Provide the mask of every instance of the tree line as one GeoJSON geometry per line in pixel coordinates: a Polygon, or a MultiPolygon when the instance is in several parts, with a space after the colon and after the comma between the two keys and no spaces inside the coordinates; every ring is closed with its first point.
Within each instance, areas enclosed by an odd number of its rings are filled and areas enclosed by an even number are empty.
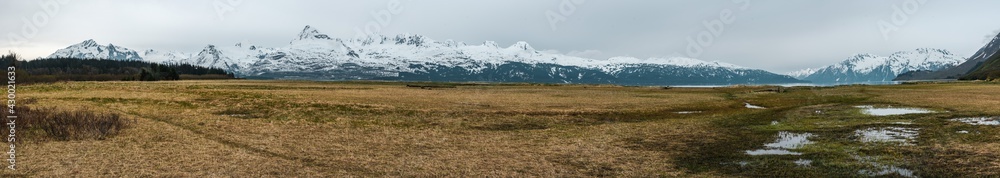
{"type": "Polygon", "coordinates": [[[17,54],[11,53],[0,57],[0,63],[16,66],[16,72],[20,83],[28,83],[70,81],[114,81],[118,80],[135,81],[149,81],[195,79],[233,79],[235,75],[222,69],[197,66],[186,64],[164,64],[142,61],[128,61],[93,59],[65,58],[54,58],[30,60],[19,60],[17,54]]]}

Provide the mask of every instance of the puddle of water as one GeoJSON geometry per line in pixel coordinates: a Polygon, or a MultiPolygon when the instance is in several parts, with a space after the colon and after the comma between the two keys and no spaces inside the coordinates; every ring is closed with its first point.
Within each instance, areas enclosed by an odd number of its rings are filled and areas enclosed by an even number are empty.
{"type": "Polygon", "coordinates": [[[919,132],[919,128],[886,127],[884,128],[870,128],[862,130],[856,130],[855,135],[859,137],[861,142],[869,143],[874,142],[897,142],[902,143],[905,145],[912,145],[912,141],[918,136],[919,132]]]}
{"type": "Polygon", "coordinates": [[[747,150],[746,154],[755,156],[760,155],[801,155],[801,153],[793,152],[788,149],[795,149],[800,148],[805,145],[814,143],[807,139],[813,135],[810,133],[804,133],[800,134],[783,131],[778,133],[778,137],[776,141],[772,143],[765,144],[766,149],[751,150],[747,150]]]}
{"type": "Polygon", "coordinates": [[[766,109],[765,107],[757,106],[758,105],[753,105],[749,103],[746,103],[745,101],[745,107],[751,109],[766,109]]]}
{"type": "Polygon", "coordinates": [[[736,163],[741,166],[741,167],[749,165],[749,162],[745,161],[741,161],[736,163]]]}
{"type": "Polygon", "coordinates": [[[794,161],[795,164],[801,166],[811,166],[812,160],[803,159],[799,159],[799,160],[794,161]]]}
{"type": "Polygon", "coordinates": [[[702,113],[702,111],[677,111],[679,112],[675,112],[673,113],[680,114],[695,114],[702,113]]]}
{"type": "Polygon", "coordinates": [[[966,123],[972,125],[988,125],[995,126],[1000,125],[1000,117],[973,117],[971,118],[964,118],[952,119],[952,121],[954,121],[966,123]]]}
{"type": "Polygon", "coordinates": [[[754,156],[765,155],[802,155],[802,153],[794,152],[788,150],[782,149],[759,149],[757,150],[750,150],[746,151],[746,154],[754,156]]]}
{"type": "Polygon", "coordinates": [[[860,156],[851,154],[851,156],[855,159],[862,163],[871,165],[876,169],[872,170],[865,169],[859,170],[857,173],[870,176],[885,176],[889,175],[896,174],[903,177],[917,177],[914,175],[914,171],[896,166],[890,165],[886,165],[876,162],[876,158],[869,156],[860,156]]]}
{"type": "Polygon", "coordinates": [[[864,114],[876,116],[889,116],[896,115],[917,114],[932,113],[934,112],[926,109],[916,108],[894,108],[890,107],[886,108],[877,108],[873,106],[869,105],[863,105],[861,106],[855,106],[855,108],[861,109],[864,114]]]}
{"type": "Polygon", "coordinates": [[[862,174],[872,176],[885,176],[893,174],[898,174],[899,176],[908,177],[916,177],[913,171],[908,169],[898,167],[894,166],[890,166],[880,165],[881,166],[876,166],[878,167],[876,171],[870,170],[860,170],[859,173],[862,174]]]}
{"type": "Polygon", "coordinates": [[[814,143],[807,139],[813,135],[810,133],[805,133],[799,134],[788,132],[783,131],[778,133],[778,140],[775,141],[777,142],[766,144],[765,147],[775,148],[794,149],[799,148],[807,144],[814,143]]]}

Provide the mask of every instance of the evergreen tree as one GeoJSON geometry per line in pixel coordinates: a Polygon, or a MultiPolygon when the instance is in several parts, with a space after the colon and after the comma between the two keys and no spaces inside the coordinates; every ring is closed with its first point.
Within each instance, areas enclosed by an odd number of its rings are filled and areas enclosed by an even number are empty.
{"type": "Polygon", "coordinates": [[[148,70],[143,69],[140,74],[139,80],[142,81],[154,81],[153,77],[150,72],[146,71],[148,70]]]}
{"type": "Polygon", "coordinates": [[[230,73],[218,68],[210,68],[190,65],[186,64],[172,65],[162,64],[140,61],[126,61],[91,59],[67,58],[56,58],[42,59],[27,61],[18,61],[16,54],[11,53],[4,55],[0,55],[0,63],[11,64],[18,65],[16,70],[19,83],[49,82],[66,81],[102,81],[125,80],[153,81],[158,80],[179,80],[181,75],[215,75],[219,77],[232,76],[230,73]]]}

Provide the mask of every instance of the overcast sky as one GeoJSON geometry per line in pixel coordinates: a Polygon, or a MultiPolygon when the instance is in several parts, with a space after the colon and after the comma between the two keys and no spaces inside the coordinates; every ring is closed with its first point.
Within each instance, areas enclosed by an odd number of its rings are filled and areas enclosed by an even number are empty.
{"type": "Polygon", "coordinates": [[[710,61],[720,61],[782,73],[809,67],[818,67],[841,61],[857,53],[889,54],[893,52],[921,48],[942,48],[964,56],[971,55],[999,31],[1000,1],[990,0],[658,0],[321,0],[1,0],[0,5],[0,50],[17,52],[28,58],[44,57],[59,49],[91,38],[104,45],[111,43],[137,50],[151,49],[196,52],[208,44],[229,45],[244,41],[263,46],[278,47],[287,45],[305,25],[310,25],[333,37],[349,38],[366,29],[381,30],[377,33],[389,35],[404,33],[420,34],[439,41],[450,39],[476,45],[488,40],[507,46],[525,40],[538,50],[550,50],[584,57],[603,58],[616,56],[651,57],[685,56],[710,61]]]}

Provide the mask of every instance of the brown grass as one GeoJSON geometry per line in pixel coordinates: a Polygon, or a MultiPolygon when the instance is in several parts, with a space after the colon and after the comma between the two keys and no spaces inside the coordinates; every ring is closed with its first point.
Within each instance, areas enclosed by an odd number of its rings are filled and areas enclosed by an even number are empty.
{"type": "MultiPolygon", "coordinates": [[[[697,118],[670,113],[674,110],[706,110],[711,108],[690,107],[696,103],[726,102],[707,89],[673,89],[578,86],[465,86],[427,90],[394,83],[337,83],[269,81],[176,81],[172,82],[74,82],[27,86],[19,90],[24,97],[36,98],[42,107],[100,108],[124,113],[138,119],[134,127],[104,141],[53,142],[27,143],[19,157],[24,167],[16,172],[24,175],[41,176],[89,175],[102,176],[132,175],[225,176],[373,176],[658,176],[681,175],[685,173],[672,164],[671,155],[681,152],[635,146],[645,142],[636,138],[655,139],[646,141],[659,142],[688,139],[705,133],[706,123],[697,118]],[[60,151],[56,149],[85,150],[81,152],[60,151]],[[111,162],[107,167],[93,166],[111,162]],[[624,115],[649,118],[622,117],[624,115]]],[[[669,144],[678,149],[684,145],[669,144]]]]}
{"type": "MultiPolygon", "coordinates": [[[[783,93],[751,93],[755,87],[708,89],[675,88],[668,90],[657,88],[573,85],[553,86],[505,85],[501,86],[475,85],[431,89],[410,88],[401,83],[353,82],[258,81],[249,80],[206,81],[135,82],[73,82],[35,85],[19,88],[20,96],[37,99],[37,107],[58,107],[62,109],[95,108],[136,118],[132,126],[105,140],[88,140],[45,142],[26,141],[19,149],[19,163],[24,166],[17,171],[3,170],[1,174],[44,177],[85,176],[271,177],[390,176],[421,177],[706,177],[726,176],[721,172],[689,170],[676,163],[686,161],[693,149],[704,149],[700,144],[734,136],[720,134],[717,122],[748,111],[742,107],[744,100],[769,107],[791,107],[842,96],[872,96],[872,100],[972,112],[993,113],[999,109],[989,91],[1000,89],[997,85],[964,84],[932,86],[846,87],[812,91],[818,98],[781,99],[783,93]],[[700,114],[676,114],[675,111],[705,111],[700,114]],[[950,101],[950,97],[970,98],[962,102],[950,101]],[[936,92],[950,92],[945,97],[936,92]]],[[[996,155],[996,148],[976,148],[996,143],[962,143],[966,146],[952,148],[985,155],[996,155]]]]}

